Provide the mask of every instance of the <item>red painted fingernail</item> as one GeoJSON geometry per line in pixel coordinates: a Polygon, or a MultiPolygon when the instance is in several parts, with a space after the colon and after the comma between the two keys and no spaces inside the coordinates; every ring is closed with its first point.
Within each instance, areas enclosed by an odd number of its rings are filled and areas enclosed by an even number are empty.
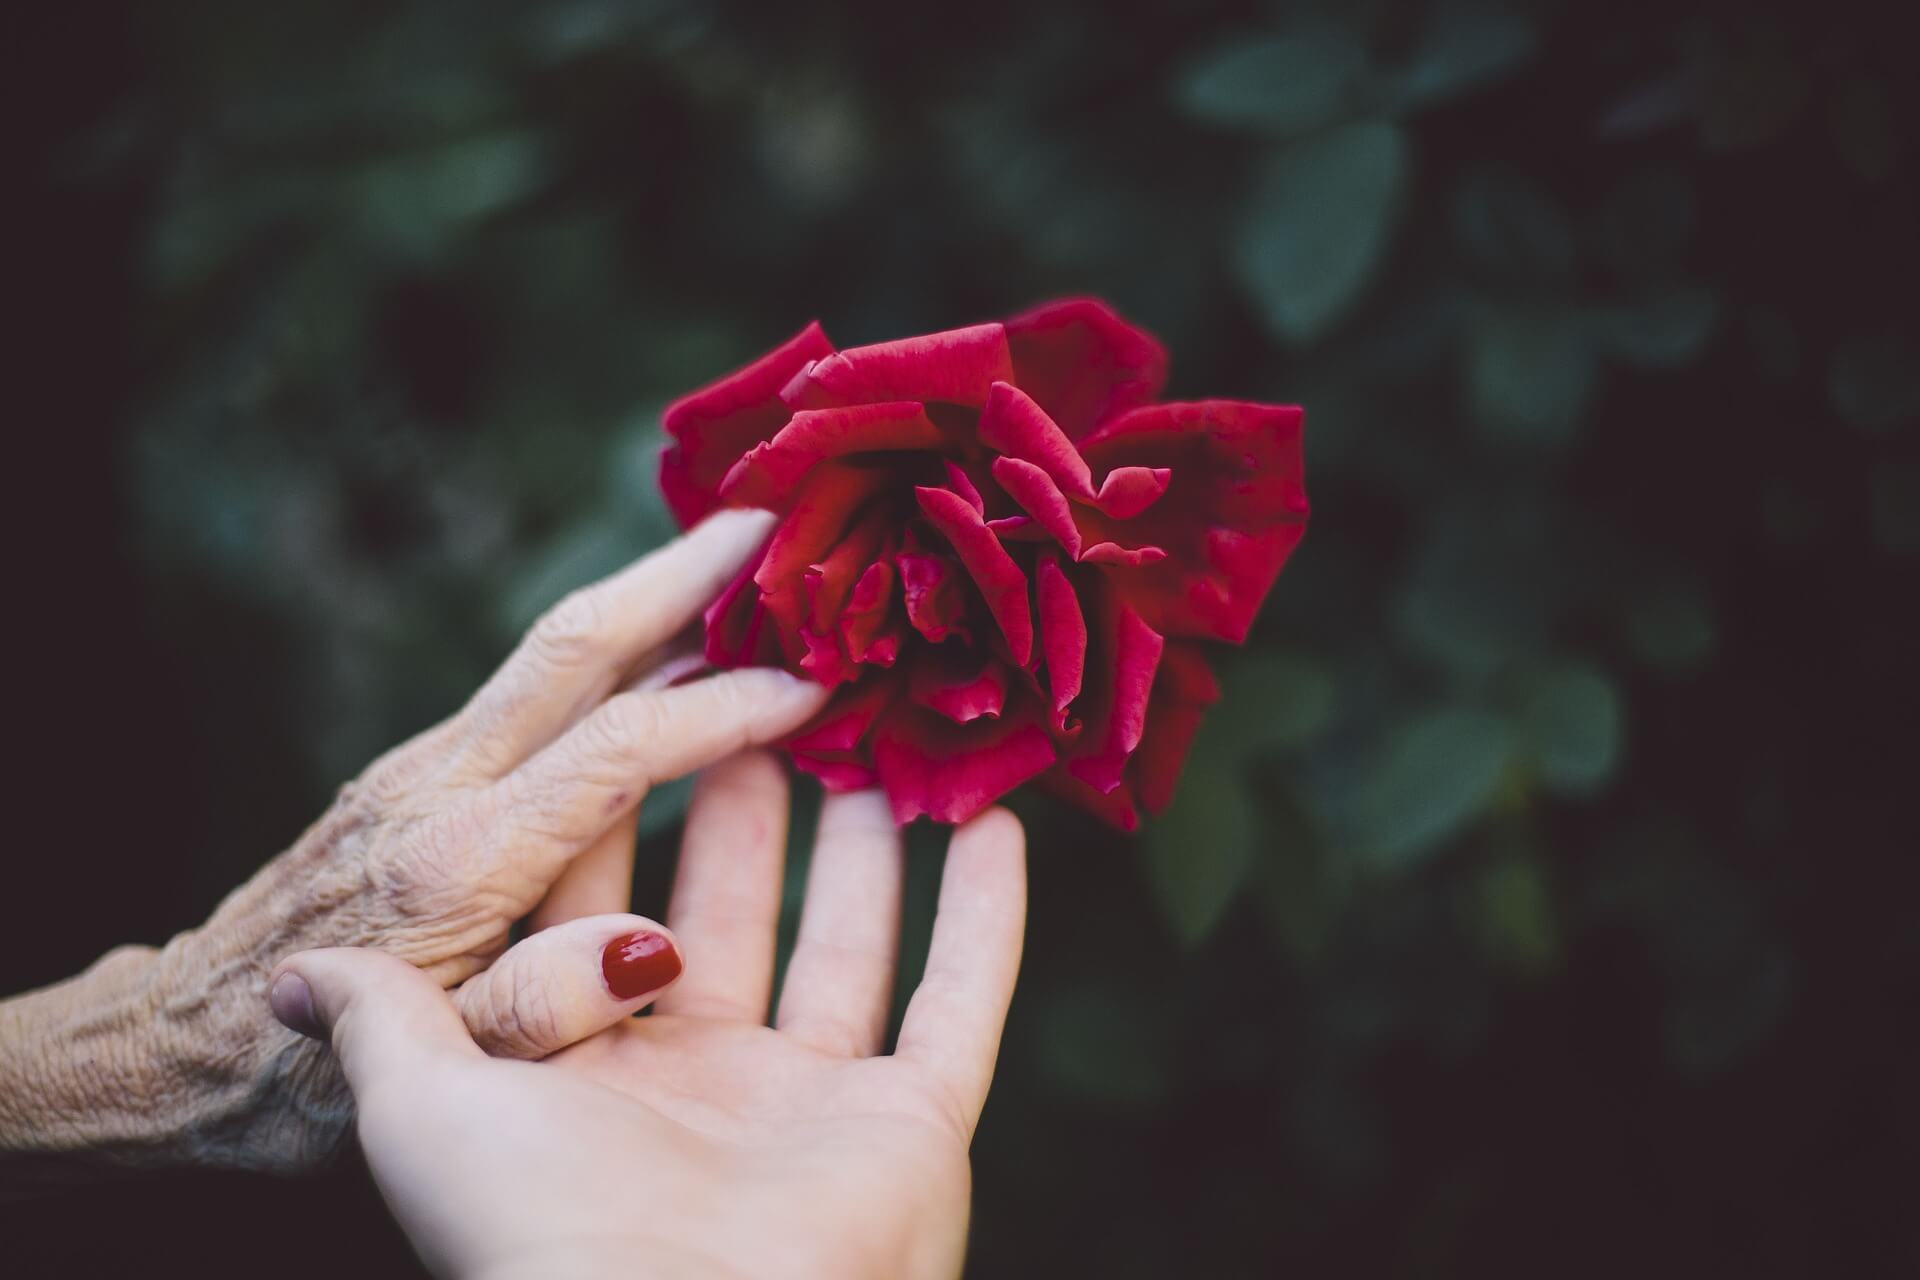
{"type": "Polygon", "coordinates": [[[651,931],[640,931],[614,939],[605,946],[602,958],[603,975],[610,991],[616,999],[624,1001],[661,989],[678,977],[683,969],[682,959],[670,939],[663,934],[651,931]]]}

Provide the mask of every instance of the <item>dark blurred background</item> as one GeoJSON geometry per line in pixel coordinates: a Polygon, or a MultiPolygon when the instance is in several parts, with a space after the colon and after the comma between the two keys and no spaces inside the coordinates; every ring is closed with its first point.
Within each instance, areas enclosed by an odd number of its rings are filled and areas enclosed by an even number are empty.
{"type": "MultiPolygon", "coordinates": [[[[980,1142],[973,1275],[1910,1275],[1920,1268],[1920,844],[1912,825],[1920,646],[1920,90],[1898,5],[1268,4],[971,3],[955,6],[172,0],[163,6],[64,5],[9,17],[8,294],[11,832],[0,991],[65,976],[116,942],[164,940],[285,844],[372,754],[452,710],[542,605],[668,535],[652,476],[659,406],[819,317],[842,345],[975,322],[1062,292],[1099,292],[1170,345],[1174,393],[1304,402],[1314,526],[1226,680],[1173,812],[1136,841],[1035,801],[1031,954],[980,1142]]],[[[8,1274],[409,1275],[413,1265],[357,1168],[307,1182],[178,1175],[3,1210],[0,1269],[8,1274]]],[[[649,808],[640,907],[659,909],[677,816],[671,794],[649,808]]],[[[923,939],[940,840],[916,843],[912,937],[923,939]]]]}

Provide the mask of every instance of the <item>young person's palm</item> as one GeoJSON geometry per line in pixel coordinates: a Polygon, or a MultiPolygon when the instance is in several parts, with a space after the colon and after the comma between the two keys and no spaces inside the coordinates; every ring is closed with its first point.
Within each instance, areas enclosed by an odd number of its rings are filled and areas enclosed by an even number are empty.
{"type": "MultiPolygon", "coordinates": [[[[755,753],[712,768],[697,789],[667,920],[686,958],[686,973],[644,1019],[627,1019],[538,1064],[488,1060],[469,1043],[440,1053],[398,1047],[389,1066],[375,1047],[359,1071],[339,1020],[364,1006],[362,1041],[383,1040],[383,1025],[421,1045],[425,1006],[401,1015],[395,992],[351,972],[379,968],[379,957],[317,952],[291,965],[311,982],[360,1099],[362,1146],[401,1222],[437,1268],[458,1275],[602,1274],[620,1258],[644,1274],[916,1277],[957,1275],[964,1248],[969,1179],[967,1147],[988,1086],[1018,962],[1024,918],[1024,847],[1018,822],[996,810],[955,832],[926,972],[910,1004],[895,1053],[881,1057],[897,949],[903,847],[878,795],[832,796],[824,805],[798,937],[772,1024],[768,1026],[788,794],[779,766],[755,753]]],[[[610,899],[569,904],[582,913],[622,909],[610,899]]],[[[450,1015],[439,1022],[452,1045],[460,1025],[450,1015]]]]}

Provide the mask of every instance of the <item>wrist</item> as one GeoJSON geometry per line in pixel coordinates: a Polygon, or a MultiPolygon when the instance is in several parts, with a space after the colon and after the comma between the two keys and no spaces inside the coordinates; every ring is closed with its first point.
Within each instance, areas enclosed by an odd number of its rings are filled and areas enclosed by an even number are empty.
{"type": "Polygon", "coordinates": [[[0,1002],[0,1187],[15,1191],[80,1175],[101,1165],[136,1163],[162,1141],[159,1117],[154,1113],[147,1046],[158,951],[127,946],[113,951],[76,978],[0,1002]]]}
{"type": "Polygon", "coordinates": [[[134,1053],[133,1077],[141,1091],[139,1108],[148,1120],[144,1146],[130,1151],[128,1163],[233,1168],[285,1173],[307,1171],[321,1164],[343,1144],[352,1127],[352,1100],[325,1046],[283,1028],[271,1015],[266,988],[273,957],[288,951],[254,916],[223,919],[231,900],[203,927],[177,936],[153,957],[143,1024],[134,1053]]]}
{"type": "Polygon", "coordinates": [[[96,1178],[109,1171],[183,1165],[294,1171],[315,1167],[342,1144],[351,1126],[351,1100],[321,1047],[279,1027],[269,1013],[265,995],[266,962],[257,959],[238,930],[221,930],[217,936],[196,930],[177,936],[163,949],[120,947],[74,979],[0,1002],[0,1195],[19,1195],[40,1186],[96,1178]]]}

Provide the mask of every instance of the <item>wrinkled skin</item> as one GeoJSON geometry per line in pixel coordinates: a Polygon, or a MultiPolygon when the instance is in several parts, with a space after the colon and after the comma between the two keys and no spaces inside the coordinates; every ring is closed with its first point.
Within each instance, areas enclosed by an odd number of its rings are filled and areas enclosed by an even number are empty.
{"type": "MultiPolygon", "coordinates": [[[[765,536],[766,517],[750,512],[720,517],[606,582],[574,594],[545,616],[487,685],[455,716],[384,756],[344,789],[324,816],[197,927],[157,949],[122,947],[77,979],[0,1004],[0,1183],[30,1183],[87,1163],[195,1164],[289,1171],[310,1167],[338,1148],[352,1119],[348,1096],[328,1055],[273,1023],[264,1000],[268,971],[286,954],[318,946],[375,946],[447,989],[474,977],[503,953],[513,924],[533,912],[535,925],[626,908],[636,808],[650,785],[790,731],[819,709],[824,691],[777,671],[731,672],[679,684],[685,661],[662,664],[679,633],[765,536]]],[[[512,1002],[480,1001],[476,1018],[513,1016],[512,1002]]],[[[495,1039],[524,1042],[527,1037],[493,1026],[495,1039]]]]}
{"type": "Polygon", "coordinates": [[[1167,358],[1157,342],[1093,299],[1064,299],[1000,322],[837,352],[816,324],[749,366],[669,407],[660,483],[683,523],[723,506],[768,508],[781,517],[773,537],[707,614],[707,657],[717,665],[775,664],[836,689],[834,704],[789,744],[794,761],[836,791],[879,785],[898,820],[962,821],[1032,779],[1125,829],[1166,806],[1204,708],[1218,697],[1203,645],[1240,642],[1307,524],[1298,408],[1227,400],[1159,404],[1167,358]]]}

